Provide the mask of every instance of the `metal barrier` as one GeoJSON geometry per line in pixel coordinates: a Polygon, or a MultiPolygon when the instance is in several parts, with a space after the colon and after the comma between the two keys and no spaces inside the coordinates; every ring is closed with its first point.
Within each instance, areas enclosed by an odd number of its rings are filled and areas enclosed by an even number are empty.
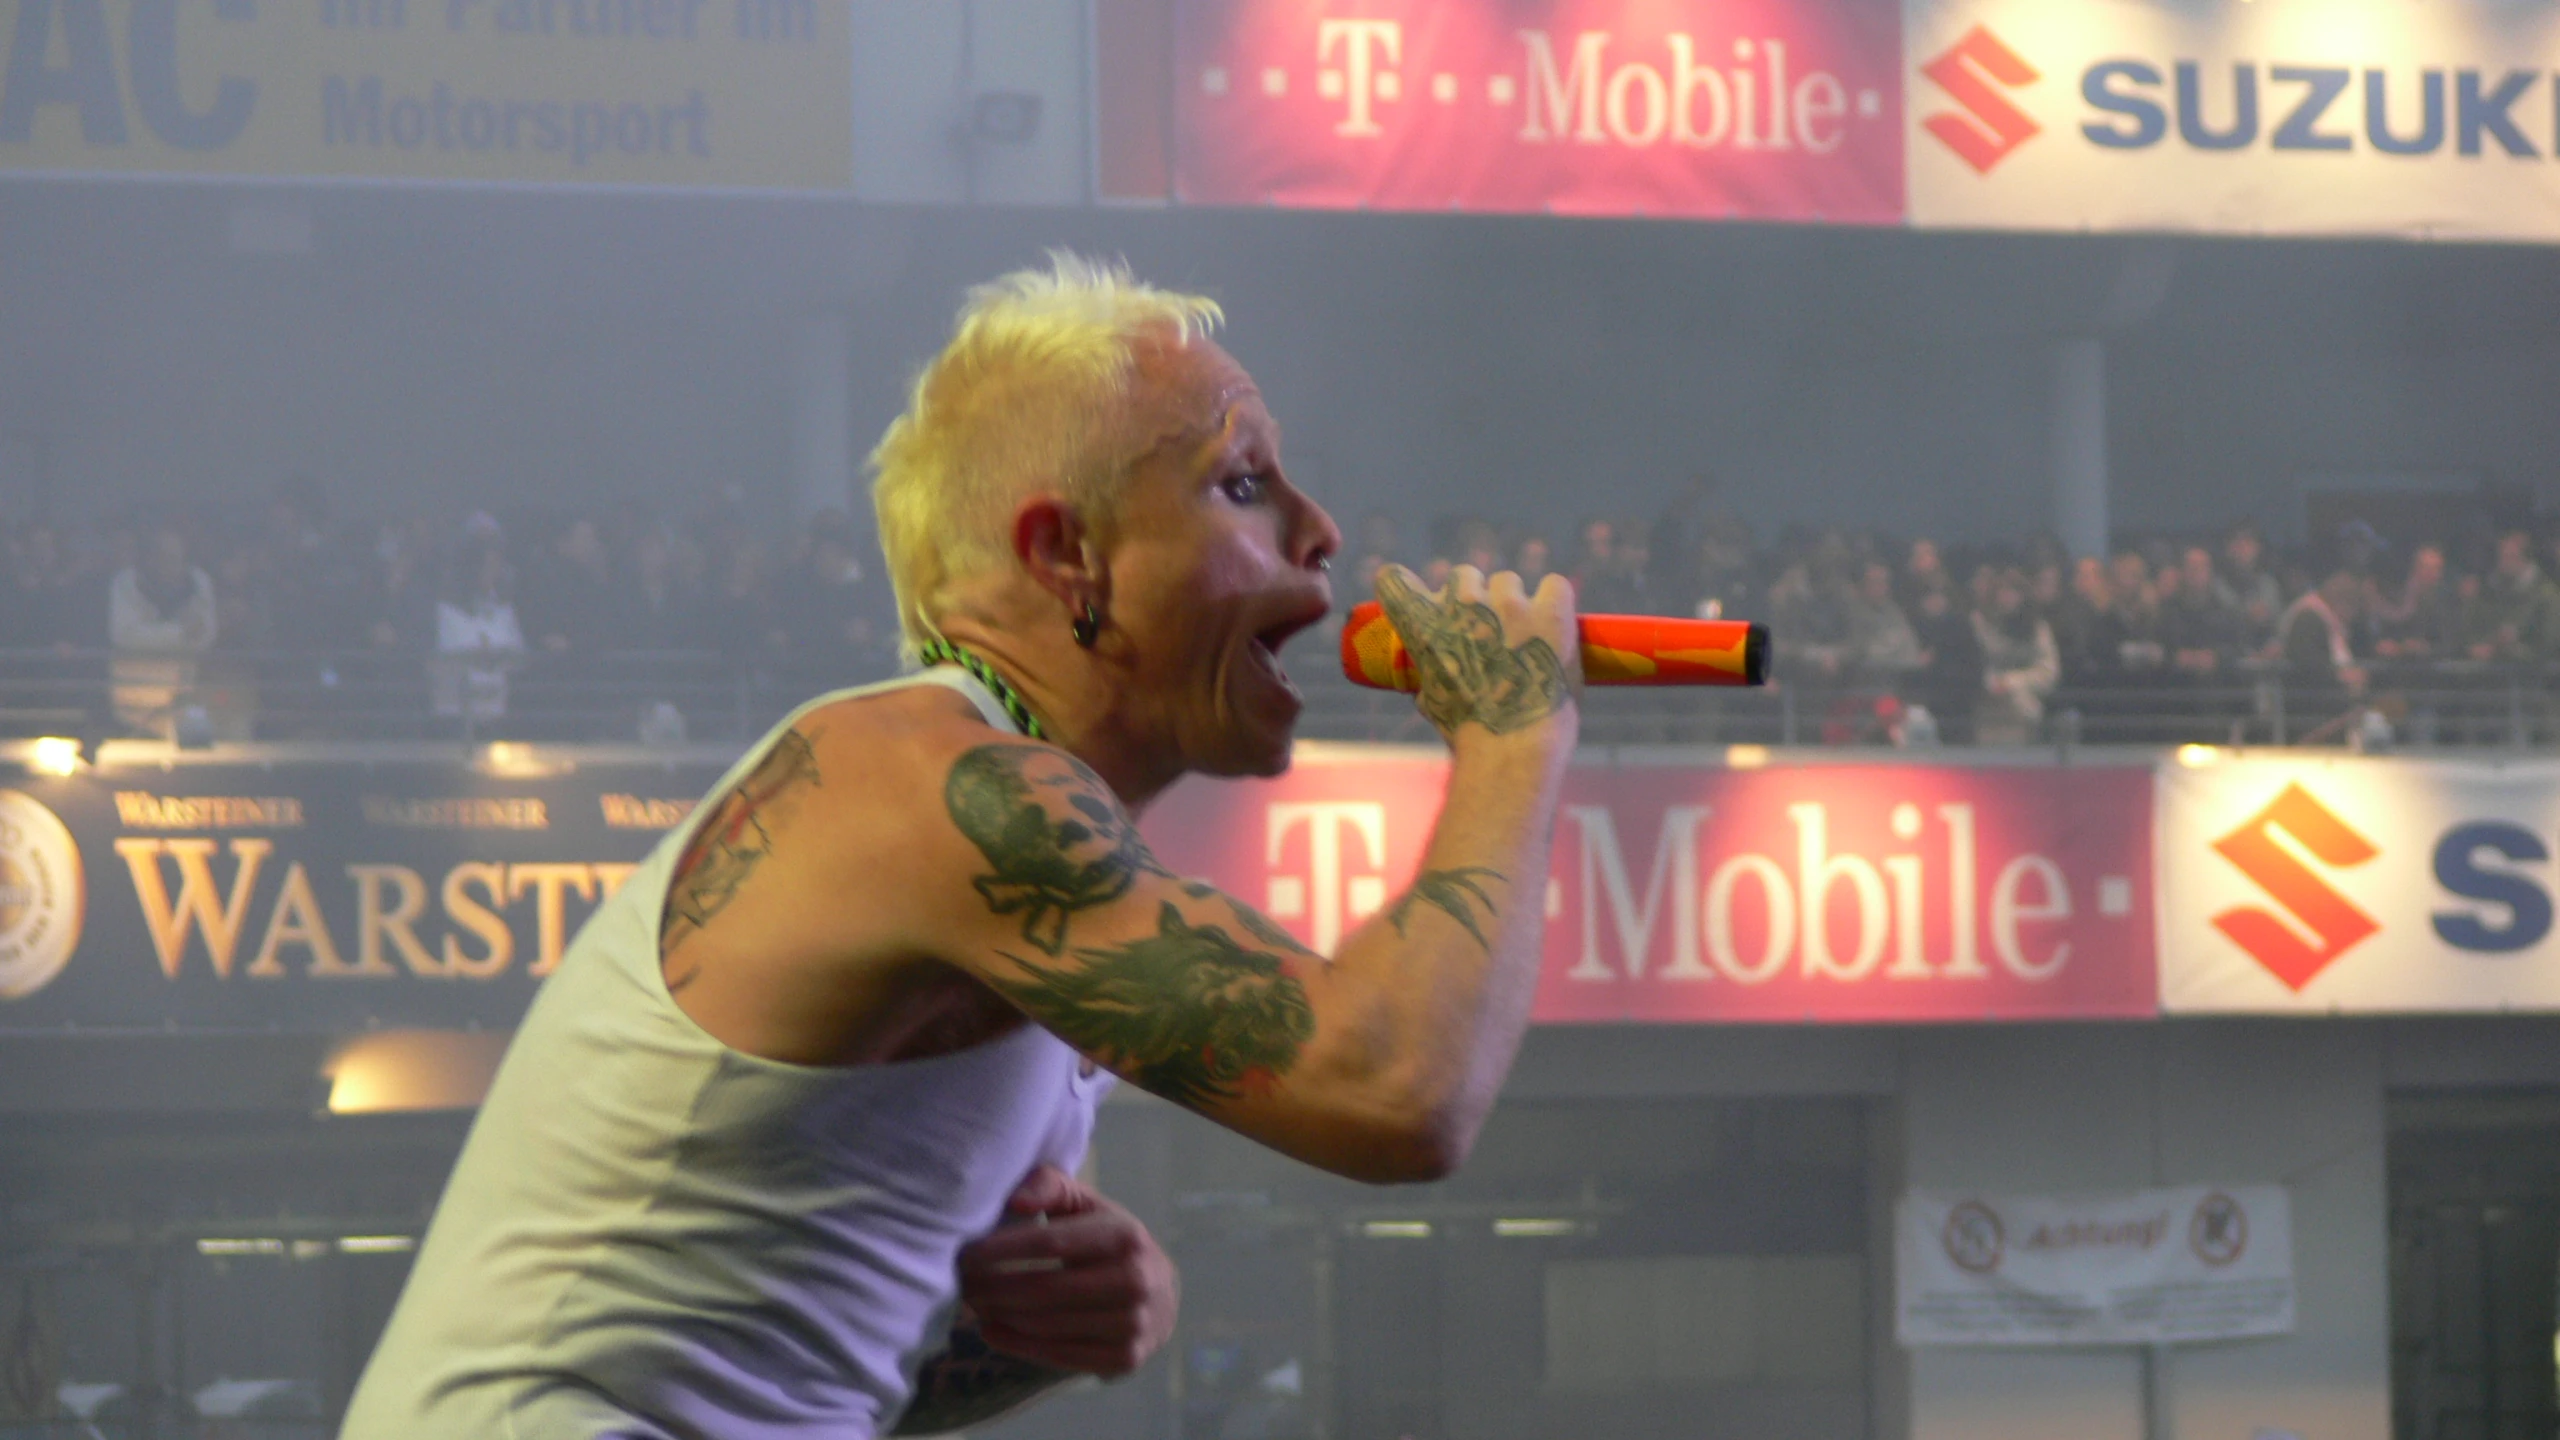
{"type": "MultiPolygon", "coordinates": [[[[895,657],[883,650],[837,665],[791,657],[676,651],[520,655],[505,662],[503,713],[437,713],[435,657],[362,653],[215,652],[192,659],[170,702],[201,741],[341,741],[746,742],[811,695],[896,674],[895,657]]],[[[2526,748],[2560,739],[2560,673],[2541,668],[2457,662],[2377,670],[2365,696],[2291,683],[2273,671],[2198,682],[2167,674],[2147,684],[2068,685],[2045,699],[2042,719],[2026,727],[2030,743],[2106,745],[2228,744],[2526,748]]],[[[1600,745],[1963,745],[1974,739],[1970,713],[1933,713],[1926,727],[1912,725],[1911,703],[1929,698],[1919,690],[1785,683],[1762,690],[1594,688],[1583,699],[1583,739],[1600,745]]],[[[187,727],[138,725],[119,710],[117,658],[103,651],[0,651],[0,738],[38,736],[188,738],[187,727]]],[[[1307,705],[1298,732],[1308,739],[1424,743],[1434,738],[1408,697],[1351,686],[1312,644],[1294,658],[1307,705]]]]}

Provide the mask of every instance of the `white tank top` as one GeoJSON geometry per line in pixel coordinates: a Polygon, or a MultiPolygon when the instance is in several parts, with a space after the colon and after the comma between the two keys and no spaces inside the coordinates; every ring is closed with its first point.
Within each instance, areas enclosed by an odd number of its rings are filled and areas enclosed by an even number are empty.
{"type": "MultiPolygon", "coordinates": [[[[584,927],[528,1011],[472,1128],[391,1320],[353,1396],[345,1440],[525,1440],[795,1437],[861,1440],[888,1432],[909,1399],[917,1365],[945,1342],[956,1291],[956,1250],[995,1227],[1008,1194],[1037,1164],[1080,1165],[1107,1072],[1086,1079],[1072,1049],[1034,1025],[951,1055],[894,1064],[821,1069],[762,1060],[729,1048],[696,1025],[667,994],[657,938],[668,880],[692,827],[675,829],[584,927]]],[[[695,814],[706,817],[797,719],[819,706],[917,684],[943,684],[971,698],[993,727],[1013,729],[993,695],[959,670],[944,668],[810,701],[739,761],[695,814]]]]}

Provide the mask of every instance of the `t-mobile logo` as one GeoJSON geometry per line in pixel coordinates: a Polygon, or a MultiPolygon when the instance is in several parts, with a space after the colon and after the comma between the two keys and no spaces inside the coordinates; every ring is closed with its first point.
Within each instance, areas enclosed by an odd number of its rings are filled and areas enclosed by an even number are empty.
{"type": "Polygon", "coordinates": [[[1266,863],[1275,872],[1269,878],[1265,909],[1273,917],[1284,920],[1308,919],[1310,946],[1320,954],[1331,956],[1347,923],[1356,923],[1379,910],[1385,902],[1385,877],[1378,872],[1385,863],[1385,806],[1375,801],[1279,802],[1268,807],[1266,863]],[[1307,834],[1306,867],[1304,874],[1276,874],[1293,835],[1302,830],[1307,834]],[[1345,833],[1359,841],[1360,867],[1370,873],[1346,875],[1345,833]]]}

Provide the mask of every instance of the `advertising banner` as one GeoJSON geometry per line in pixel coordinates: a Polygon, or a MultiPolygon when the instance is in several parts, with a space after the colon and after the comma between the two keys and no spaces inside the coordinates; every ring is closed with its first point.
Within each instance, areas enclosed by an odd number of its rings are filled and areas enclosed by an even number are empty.
{"type": "Polygon", "coordinates": [[[1914,1192],[1897,1205],[1897,1337],[1908,1346],[2154,1344],[2284,1334],[2293,1330],[2295,1303],[2289,1197],[2281,1185],[2162,1188],[2109,1196],[2037,1197],[1914,1192]]]}
{"type": "MultiPolygon", "coordinates": [[[[396,763],[148,766],[0,783],[0,1028],[331,1028],[511,1025],[578,926],[717,777],[718,766],[579,762],[574,769],[509,777],[454,760],[396,763]]],[[[1545,961],[1534,1013],[1543,1022],[1968,1020],[2150,1015],[2155,1012],[2147,768],[2011,769],[1879,765],[1737,770],[1705,765],[1583,766],[1571,774],[1547,872],[1484,884],[1523,891],[1545,920],[1545,961]]],[[[1448,779],[1442,756],[1307,745],[1291,774],[1270,782],[1184,781],[1149,811],[1143,828],[1167,865],[1249,900],[1320,952],[1400,895],[1418,865],[1448,779]]]]}
{"type": "Polygon", "coordinates": [[[2560,763],[2492,763],[2424,760],[2247,758],[2199,768],[2166,767],[2161,778],[2162,1007],[2173,1012],[2485,1011],[2560,1008],[2560,937],[2553,936],[2554,838],[2560,831],[2560,763]]]}
{"type": "Polygon", "coordinates": [[[1890,225],[1903,219],[1899,14],[1890,0],[1723,0],[1542,0],[1528,4],[1448,4],[1430,0],[1182,0],[1176,11],[1175,197],[1191,203],[1813,220],[1890,225]]]}
{"type": "Polygon", "coordinates": [[[2043,0],[1910,0],[1906,18],[1910,218],[1921,227],[2192,231],[2280,235],[2361,234],[2527,240],[2560,239],[2560,7],[2489,0],[2336,0],[2318,5],[2053,4],[2043,0]]]}
{"type": "MultiPolygon", "coordinates": [[[[1545,961],[1534,1013],[1539,1022],[1870,1021],[2145,1016],[2155,1013],[2150,864],[2150,769],[2135,767],[2032,769],[1837,765],[1741,770],[1694,764],[1578,766],[1569,777],[1547,874],[1527,879],[1546,918],[1545,961]]],[[[1396,896],[1417,868],[1449,774],[1439,757],[1306,747],[1289,775],[1269,782],[1179,785],[1149,813],[1145,829],[1167,862],[1257,904],[1319,952],[1396,896]]]]}
{"type": "Polygon", "coordinates": [[[0,1030],[85,1028],[354,1030],[371,1026],[511,1027],[578,927],[721,774],[720,764],[597,766],[546,775],[494,775],[460,762],[154,766],[0,782],[0,1030]]]}
{"type": "Polygon", "coordinates": [[[468,182],[846,190],[851,184],[850,15],[831,0],[125,0],[0,0],[0,173],[220,175],[468,182]]]}

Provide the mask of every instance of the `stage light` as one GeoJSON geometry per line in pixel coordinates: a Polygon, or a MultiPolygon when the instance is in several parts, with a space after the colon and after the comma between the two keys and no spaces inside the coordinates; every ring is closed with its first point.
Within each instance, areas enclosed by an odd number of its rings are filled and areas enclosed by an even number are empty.
{"type": "Polygon", "coordinates": [[[1428,1239],[1432,1234],[1432,1227],[1428,1221],[1398,1221],[1378,1220],[1362,1222],[1360,1233],[1367,1238],[1395,1238],[1428,1239]]]}
{"type": "Polygon", "coordinates": [[[1728,768],[1737,770],[1762,768],[1769,764],[1772,754],[1767,746],[1755,744],[1737,744],[1726,747],[1725,762],[1728,768]]]}
{"type": "Polygon", "coordinates": [[[213,1257],[267,1256],[279,1257],[288,1253],[286,1242],[279,1238],[203,1238],[196,1241],[196,1250],[201,1255],[213,1257]]]}
{"type": "Polygon", "coordinates": [[[344,1254],[400,1254],[414,1251],[417,1243],[416,1237],[407,1235],[365,1235],[341,1237],[336,1243],[337,1250],[344,1254]]]}
{"type": "Polygon", "coordinates": [[[1582,1229],[1581,1223],[1570,1219],[1516,1218],[1512,1219],[1496,1219],[1493,1223],[1494,1235],[1501,1237],[1526,1238],[1549,1238],[1579,1234],[1582,1229]]]}
{"type": "Polygon", "coordinates": [[[29,768],[38,773],[60,777],[74,776],[86,767],[82,743],[71,737],[49,736],[34,740],[29,751],[29,768]]]}
{"type": "Polygon", "coordinates": [[[2178,764],[2186,768],[2205,768],[2218,764],[2222,757],[2218,747],[2208,744],[2191,743],[2179,746],[2175,753],[2178,764]]]}

